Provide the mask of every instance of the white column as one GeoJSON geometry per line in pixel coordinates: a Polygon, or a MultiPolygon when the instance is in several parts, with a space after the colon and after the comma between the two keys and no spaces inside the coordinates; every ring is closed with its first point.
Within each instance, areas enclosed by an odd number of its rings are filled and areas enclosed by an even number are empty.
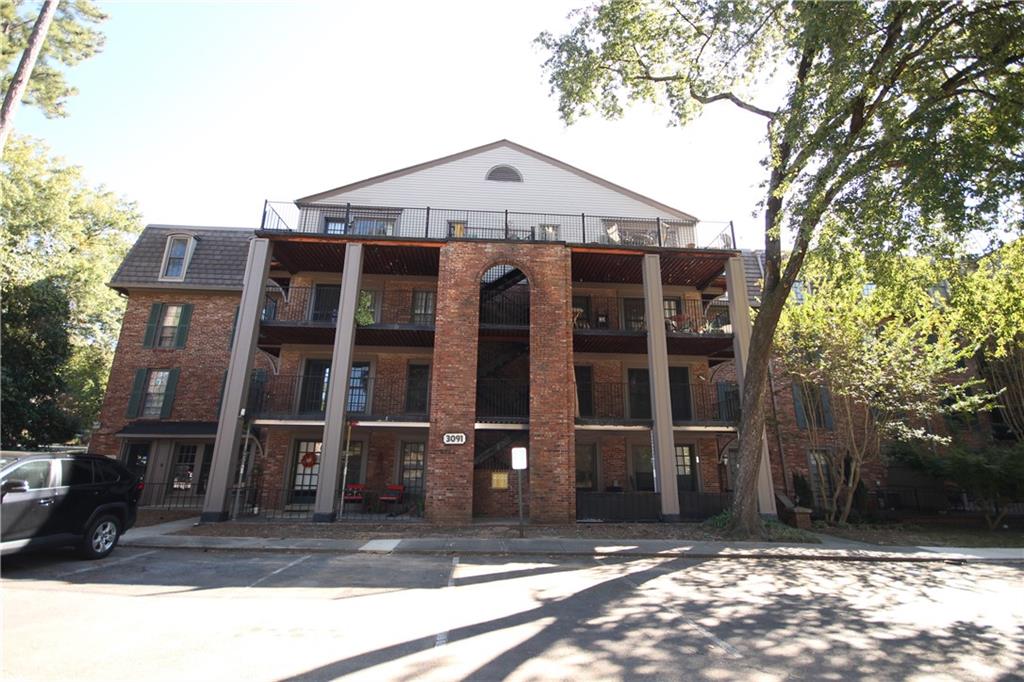
{"type": "Polygon", "coordinates": [[[339,304],[327,397],[327,403],[313,520],[321,522],[334,521],[337,511],[335,507],[342,468],[342,452],[345,445],[347,400],[356,329],[356,314],[359,302],[363,257],[363,244],[350,242],[346,244],[339,304]]]}
{"type": "MultiPolygon", "coordinates": [[[[729,259],[726,266],[726,279],[728,295],[730,320],[732,326],[736,375],[742,396],[744,374],[749,351],[752,328],[749,300],[742,257],[734,256],[729,259]]],[[[757,483],[758,503],[760,514],[777,514],[766,432],[761,431],[762,451],[757,483]]]]}
{"type": "Polygon", "coordinates": [[[201,521],[225,521],[229,516],[228,505],[236,471],[243,426],[242,411],[246,405],[254,352],[257,344],[260,317],[264,303],[265,284],[269,273],[271,247],[268,239],[254,238],[250,242],[236,327],[225,383],[207,489],[201,516],[201,521]]]}
{"type": "Polygon", "coordinates": [[[680,512],[674,452],[674,441],[668,361],[666,330],[664,321],[663,292],[661,278],[660,255],[656,254],[644,254],[642,267],[647,335],[648,364],[653,422],[652,437],[654,456],[656,489],[660,494],[662,516],[671,519],[678,519],[680,512]]]}

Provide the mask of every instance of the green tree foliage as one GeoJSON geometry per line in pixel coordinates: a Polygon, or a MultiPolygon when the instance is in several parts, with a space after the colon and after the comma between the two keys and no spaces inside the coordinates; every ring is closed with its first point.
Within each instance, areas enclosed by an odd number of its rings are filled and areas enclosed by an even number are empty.
{"type": "Polygon", "coordinates": [[[960,314],[960,324],[965,333],[980,347],[979,363],[991,390],[997,394],[998,406],[1004,421],[1020,440],[1024,440],[1024,240],[1019,239],[979,259],[975,267],[952,288],[952,304],[960,314]]]}
{"type": "MultiPolygon", "coordinates": [[[[871,260],[842,241],[830,241],[809,255],[803,270],[803,294],[800,301],[792,296],[784,309],[776,334],[776,349],[786,373],[799,386],[826,387],[834,416],[833,432],[828,433],[834,447],[823,451],[826,460],[817,473],[832,480],[819,482],[820,489],[835,491],[825,505],[829,521],[844,523],[848,518],[864,466],[881,458],[883,444],[890,441],[947,442],[947,438],[931,428],[945,412],[973,412],[982,407],[987,396],[972,390],[977,382],[968,380],[962,367],[975,348],[964,344],[949,302],[936,292],[936,284],[948,280],[950,267],[922,258],[876,255],[871,260]]],[[[807,418],[808,430],[817,431],[823,420],[807,418]]],[[[803,404],[808,407],[814,403],[805,395],[803,404]]]]}
{"type": "Polygon", "coordinates": [[[62,322],[70,317],[70,305],[64,284],[52,276],[24,285],[10,287],[4,291],[0,305],[0,334],[3,340],[3,361],[0,367],[0,442],[4,447],[33,446],[41,443],[66,442],[74,433],[75,423],[62,408],[65,385],[62,369],[70,359],[72,351],[68,333],[62,322]]]}
{"type": "MultiPolygon", "coordinates": [[[[5,301],[39,281],[48,281],[61,289],[70,305],[65,316],[40,315],[33,324],[65,330],[71,349],[69,359],[54,365],[49,358],[30,356],[26,359],[42,363],[45,370],[60,374],[65,392],[60,403],[69,417],[73,417],[81,427],[87,427],[97,417],[124,308],[122,299],[107,284],[142,226],[135,206],[105,189],[91,187],[84,180],[80,169],[51,156],[41,143],[12,136],[5,151],[0,171],[0,283],[5,301]]],[[[7,339],[5,335],[3,364],[6,372],[14,361],[7,353],[7,339]]],[[[22,433],[29,427],[12,425],[12,433],[22,433]]],[[[20,375],[12,374],[4,396],[20,375]]],[[[12,415],[4,412],[5,423],[12,415]]]]}
{"type": "MultiPolygon", "coordinates": [[[[75,65],[99,52],[104,45],[104,37],[94,26],[108,17],[88,0],[62,0],[30,79],[24,102],[39,107],[47,117],[61,117],[66,115],[66,100],[78,92],[67,83],[62,68],[75,65]]],[[[6,0],[0,4],[0,90],[6,91],[31,33],[38,10],[37,4],[23,0],[6,0]]]]}
{"type": "Polygon", "coordinates": [[[588,113],[617,117],[629,102],[646,101],[666,106],[672,122],[685,123],[714,102],[728,102],[764,120],[770,152],[766,160],[764,293],[753,331],[745,372],[737,490],[733,517],[737,536],[762,534],[755,497],[765,413],[764,394],[774,334],[782,308],[824,217],[840,215],[851,239],[863,249],[879,252],[907,247],[942,249],[971,232],[1011,221],[1019,229],[1024,168],[1024,131],[1020,113],[1024,105],[1024,3],[940,2],[728,2],[648,0],[607,0],[574,15],[576,24],[564,35],[542,34],[537,40],[549,54],[545,66],[563,118],[568,122],[588,113]],[[793,242],[788,260],[782,261],[783,235],[793,242]],[[779,90],[782,97],[768,98],[764,93],[779,90]]]}
{"type": "Polygon", "coordinates": [[[927,448],[902,447],[893,455],[941,479],[953,483],[965,492],[971,500],[983,510],[989,530],[998,529],[1008,511],[1008,504],[1024,499],[1024,440],[1011,445],[992,443],[980,448],[959,446],[938,451],[927,448]]]}

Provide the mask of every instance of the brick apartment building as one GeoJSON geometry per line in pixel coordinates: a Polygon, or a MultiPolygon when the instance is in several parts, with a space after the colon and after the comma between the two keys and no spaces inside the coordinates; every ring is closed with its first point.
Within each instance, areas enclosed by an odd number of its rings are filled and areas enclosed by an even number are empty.
{"type": "MultiPolygon", "coordinates": [[[[728,225],[701,224],[694,217],[510,141],[501,141],[282,204],[267,204],[258,230],[149,225],[110,283],[129,300],[93,451],[119,457],[148,479],[145,504],[195,506],[207,521],[243,514],[282,515],[325,521],[377,511],[401,518],[422,514],[436,523],[462,523],[477,517],[510,517],[516,512],[516,475],[511,471],[510,448],[527,447],[529,464],[523,479],[527,514],[533,522],[569,523],[579,518],[626,519],[708,516],[728,504],[739,403],[735,360],[745,354],[751,330],[746,278],[757,257],[737,251],[728,225]]],[[[761,511],[774,512],[773,478],[787,489],[785,466],[775,456],[759,473],[761,511]]]]}

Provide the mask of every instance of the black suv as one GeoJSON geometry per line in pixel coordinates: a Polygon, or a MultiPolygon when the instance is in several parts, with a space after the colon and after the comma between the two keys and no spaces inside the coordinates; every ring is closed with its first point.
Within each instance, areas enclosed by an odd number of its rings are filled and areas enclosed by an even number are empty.
{"type": "Polygon", "coordinates": [[[0,460],[0,516],[3,525],[0,534],[0,554],[42,547],[77,545],[86,558],[99,559],[109,554],[116,545],[121,534],[134,524],[143,484],[140,478],[118,463],[108,458],[94,455],[42,454],[10,455],[6,452],[0,460]]]}

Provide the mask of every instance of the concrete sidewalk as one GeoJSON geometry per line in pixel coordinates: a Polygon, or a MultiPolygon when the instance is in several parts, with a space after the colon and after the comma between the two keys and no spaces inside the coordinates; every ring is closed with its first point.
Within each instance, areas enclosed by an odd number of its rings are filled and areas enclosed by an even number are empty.
{"type": "Polygon", "coordinates": [[[858,561],[1003,561],[1024,562],[1024,548],[973,548],[900,546],[885,547],[843,540],[820,534],[822,545],[726,541],[645,540],[554,538],[467,538],[457,537],[376,539],[370,540],[291,538],[217,537],[172,534],[198,523],[196,518],[131,529],[123,537],[120,544],[128,547],[225,550],[327,552],[498,554],[527,555],[659,557],[858,561]]]}

